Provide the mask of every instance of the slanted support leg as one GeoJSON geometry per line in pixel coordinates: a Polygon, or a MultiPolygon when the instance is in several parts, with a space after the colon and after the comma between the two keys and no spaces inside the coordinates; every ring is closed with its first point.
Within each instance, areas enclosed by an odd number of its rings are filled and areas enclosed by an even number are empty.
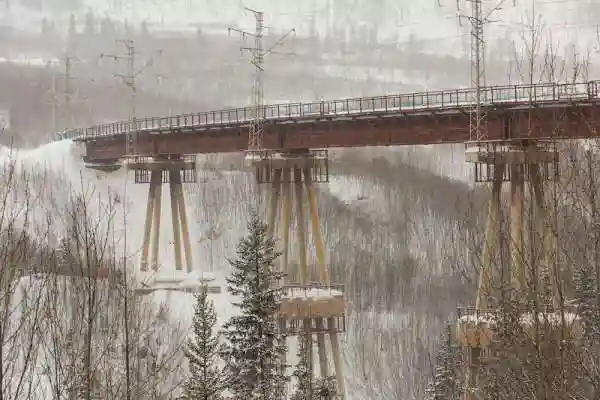
{"type": "Polygon", "coordinates": [[[526,286],[526,273],[524,269],[523,223],[524,180],[524,165],[516,165],[511,165],[511,207],[510,224],[511,238],[510,242],[511,256],[511,285],[514,291],[514,295],[519,298],[526,286]]]}
{"type": "MultiPolygon", "coordinates": [[[[290,179],[290,169],[284,169],[282,179],[282,202],[281,225],[281,232],[283,244],[281,262],[281,272],[286,274],[289,270],[288,268],[289,258],[289,242],[290,220],[290,214],[292,207],[290,179]]],[[[284,282],[289,282],[289,277],[285,276],[283,278],[284,282]]]]}
{"type": "Polygon", "coordinates": [[[185,204],[185,200],[181,178],[181,173],[178,172],[174,177],[176,183],[175,188],[177,203],[179,212],[178,212],[180,219],[181,231],[183,242],[184,255],[186,263],[186,271],[191,274],[192,270],[192,256],[190,239],[188,225],[187,214],[185,204]]]}
{"type": "Polygon", "coordinates": [[[311,227],[313,239],[315,247],[317,262],[317,267],[321,283],[329,282],[328,270],[325,266],[325,257],[323,241],[319,221],[317,204],[315,192],[310,171],[309,168],[304,169],[305,184],[307,191],[309,202],[309,208],[311,216],[311,227]]]}
{"type": "Polygon", "coordinates": [[[147,205],[144,227],[144,231],[142,251],[140,263],[140,271],[145,273],[148,269],[148,260],[150,244],[152,225],[153,216],[153,212],[155,205],[155,198],[156,188],[155,190],[156,181],[152,179],[149,187],[147,205]]]}
{"type": "Polygon", "coordinates": [[[180,235],[181,231],[180,228],[179,203],[178,183],[175,175],[180,175],[180,171],[176,170],[169,170],[169,183],[171,206],[173,236],[173,240],[175,263],[175,268],[178,272],[182,270],[181,244],[180,235]]]}
{"type": "MultiPolygon", "coordinates": [[[[498,237],[500,230],[500,207],[502,180],[505,166],[502,164],[495,164],[492,187],[492,196],[489,202],[488,214],[485,231],[483,252],[476,297],[476,309],[484,309],[488,307],[488,300],[491,293],[492,279],[492,268],[495,260],[494,256],[498,245],[498,237]]],[[[467,369],[466,386],[464,393],[464,400],[471,400],[475,398],[473,391],[478,387],[480,361],[482,349],[479,347],[468,347],[469,368],[467,369]]]]}
{"type": "Polygon", "coordinates": [[[300,276],[301,284],[308,284],[308,270],[306,248],[306,234],[304,214],[303,203],[303,196],[302,192],[303,186],[302,181],[301,170],[297,168],[294,169],[295,189],[297,224],[297,232],[298,248],[300,263],[300,276]]]}
{"type": "Polygon", "coordinates": [[[158,267],[159,245],[160,233],[161,205],[162,187],[162,171],[152,171],[151,183],[154,187],[154,197],[153,220],[152,225],[153,229],[152,236],[152,253],[151,268],[155,271],[157,271],[158,267]]]}
{"type": "Polygon", "coordinates": [[[271,192],[269,197],[270,201],[268,214],[267,229],[268,236],[273,236],[275,231],[275,223],[277,215],[277,207],[279,200],[281,188],[281,182],[282,170],[277,168],[274,172],[274,178],[272,183],[271,192]]]}
{"type": "Polygon", "coordinates": [[[485,231],[483,252],[476,297],[476,309],[488,308],[488,299],[490,295],[491,287],[491,275],[494,259],[494,252],[497,247],[498,243],[499,223],[501,218],[500,213],[500,200],[504,165],[495,165],[492,189],[492,197],[489,202],[488,214],[485,231]]]}
{"type": "Polygon", "coordinates": [[[556,238],[550,216],[545,206],[546,204],[542,184],[542,179],[539,170],[539,165],[531,165],[531,185],[532,183],[537,208],[540,216],[540,225],[541,225],[543,253],[541,258],[543,271],[548,274],[552,301],[555,312],[562,308],[562,299],[563,293],[562,286],[562,282],[560,278],[560,272],[556,264],[555,259],[556,238]]]}
{"type": "MultiPolygon", "coordinates": [[[[343,367],[341,357],[340,347],[338,335],[335,331],[329,334],[331,342],[332,348],[333,358],[336,377],[337,384],[337,388],[340,399],[345,399],[344,377],[343,372],[343,367]]],[[[335,326],[335,322],[334,318],[328,318],[328,326],[331,327],[335,326]]]]}
{"type": "MultiPolygon", "coordinates": [[[[329,281],[327,270],[325,266],[325,259],[323,241],[320,228],[315,190],[313,185],[311,172],[309,168],[304,168],[303,171],[305,185],[308,197],[308,204],[311,217],[311,228],[313,240],[315,247],[317,262],[317,266],[320,282],[325,283],[329,281]]],[[[317,334],[317,342],[320,367],[320,373],[323,378],[329,376],[328,367],[328,362],[326,357],[325,342],[325,335],[322,331],[323,323],[323,319],[317,317],[315,320],[317,331],[322,332],[317,334]]]]}

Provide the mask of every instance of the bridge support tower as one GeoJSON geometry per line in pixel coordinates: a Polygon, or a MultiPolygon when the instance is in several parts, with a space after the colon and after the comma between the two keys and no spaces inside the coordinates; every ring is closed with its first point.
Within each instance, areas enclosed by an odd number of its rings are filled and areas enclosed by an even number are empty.
{"type": "MultiPolygon", "coordinates": [[[[345,331],[345,306],[342,285],[331,283],[325,257],[325,249],[320,227],[314,183],[329,182],[327,150],[305,150],[285,152],[261,151],[254,153],[249,152],[246,159],[249,165],[255,167],[258,183],[270,185],[270,193],[267,208],[267,222],[270,234],[275,235],[280,239],[282,255],[280,268],[286,275],[283,282],[284,296],[278,315],[281,331],[288,336],[295,336],[304,341],[305,355],[309,363],[311,378],[314,374],[313,353],[316,339],[319,373],[321,377],[335,376],[339,399],[345,398],[343,368],[338,334],[345,331]],[[317,263],[309,265],[308,258],[309,225],[317,263]],[[295,254],[298,258],[297,271],[293,271],[290,258],[295,243],[295,254]],[[331,346],[325,345],[327,336],[331,346]],[[293,212],[295,217],[295,225],[292,216],[293,212]]],[[[286,365],[286,355],[282,353],[282,362],[286,365]]]]}
{"type": "MultiPolygon", "coordinates": [[[[196,165],[195,156],[167,155],[156,155],[154,156],[134,156],[127,161],[126,168],[134,171],[136,184],[149,184],[149,188],[143,235],[142,251],[139,266],[139,273],[150,273],[151,277],[148,282],[142,282],[141,287],[137,289],[138,293],[144,294],[157,290],[171,290],[189,292],[197,292],[202,284],[215,278],[208,276],[193,276],[192,257],[187,215],[182,183],[196,183],[196,165]],[[168,183],[170,193],[174,257],[174,268],[162,277],[159,270],[159,249],[161,226],[161,213],[163,183],[168,183]]],[[[209,286],[209,292],[220,292],[220,287],[209,286]]]]}
{"type": "Polygon", "coordinates": [[[560,329],[573,340],[582,334],[581,324],[575,315],[571,316],[567,330],[561,323],[559,309],[564,310],[564,304],[560,304],[561,282],[556,261],[556,231],[553,225],[553,219],[545,200],[544,182],[558,179],[558,155],[555,142],[545,142],[525,140],[515,141],[514,140],[467,144],[466,161],[475,164],[475,182],[487,182],[492,184],[491,197],[489,201],[482,253],[478,259],[480,263],[475,307],[469,308],[459,316],[456,334],[457,342],[467,350],[465,400],[474,400],[481,397],[476,395],[479,385],[479,376],[491,347],[497,337],[496,327],[500,317],[496,304],[491,305],[493,290],[504,290],[509,286],[509,293],[522,310],[519,321],[525,332],[531,330],[534,324],[530,307],[532,292],[537,297],[538,303],[544,305],[543,310],[537,310],[538,319],[543,320],[544,328],[554,331],[560,329]],[[510,200],[507,241],[504,247],[508,249],[509,279],[510,283],[499,282],[501,275],[499,271],[503,268],[502,245],[502,184],[507,181],[510,186],[509,196],[510,200]],[[524,219],[525,206],[528,193],[532,212],[531,218],[524,219]]]}

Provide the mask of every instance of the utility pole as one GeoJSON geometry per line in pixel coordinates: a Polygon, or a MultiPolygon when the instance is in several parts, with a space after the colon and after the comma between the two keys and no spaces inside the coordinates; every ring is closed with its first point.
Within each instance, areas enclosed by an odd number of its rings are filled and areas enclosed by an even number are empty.
{"type": "Polygon", "coordinates": [[[129,108],[129,120],[131,125],[127,136],[126,147],[126,155],[136,154],[138,134],[136,127],[136,100],[137,90],[136,79],[145,69],[153,64],[153,57],[149,58],[139,70],[136,70],[136,55],[140,53],[135,52],[135,45],[133,39],[119,40],[126,48],[126,55],[101,54],[99,58],[109,58],[116,62],[123,61],[127,61],[127,72],[124,74],[116,73],[115,76],[121,78],[130,91],[129,108]]]}
{"type": "MultiPolygon", "coordinates": [[[[497,4],[489,10],[484,10],[484,0],[463,0],[470,6],[470,14],[461,14],[460,4],[462,0],[457,0],[458,18],[460,23],[464,17],[470,21],[470,76],[472,97],[470,110],[469,139],[467,146],[477,146],[478,152],[493,149],[489,146],[485,110],[485,106],[488,99],[484,96],[484,89],[486,84],[485,69],[485,46],[484,25],[493,22],[490,18],[492,14],[499,10],[506,0],[490,0],[497,4]]],[[[465,385],[463,393],[463,400],[473,400],[478,397],[480,370],[482,366],[482,358],[486,354],[484,348],[478,342],[477,346],[468,345],[467,362],[465,368],[465,385]]],[[[487,261],[486,248],[484,248],[483,262],[479,272],[479,283],[476,296],[476,312],[487,308],[488,299],[489,271],[491,262],[487,261]]],[[[492,189],[492,199],[500,199],[501,175],[498,179],[497,171],[503,172],[504,165],[494,163],[494,183],[492,189]]],[[[496,212],[499,208],[499,203],[490,203],[489,220],[497,223],[496,212]]],[[[488,227],[496,228],[492,222],[488,222],[488,227]]],[[[488,232],[486,228],[486,246],[488,242],[488,232]]]]}
{"type": "MultiPolygon", "coordinates": [[[[488,137],[483,104],[485,103],[486,99],[481,97],[486,84],[485,73],[485,45],[484,26],[489,23],[494,22],[490,17],[496,12],[499,11],[506,0],[497,0],[495,6],[486,11],[483,6],[485,0],[457,0],[457,15],[460,23],[464,17],[469,20],[471,26],[470,33],[470,74],[471,88],[474,89],[472,99],[472,104],[470,112],[470,131],[469,140],[477,142],[485,141],[488,137]],[[470,5],[470,14],[463,14],[460,6],[463,1],[470,5]]],[[[517,0],[512,0],[514,6],[517,0]]]]}
{"type": "Polygon", "coordinates": [[[73,91],[71,81],[73,80],[72,71],[72,63],[79,60],[78,58],[67,54],[62,59],[64,62],[64,74],[57,74],[52,61],[51,60],[48,64],[52,71],[52,121],[53,131],[56,132],[59,128],[59,119],[57,118],[58,102],[57,96],[58,92],[58,86],[57,81],[60,76],[64,80],[62,112],[62,116],[60,125],[60,129],[71,128],[73,127],[74,123],[73,113],[71,108],[73,91]]]}
{"type": "MultiPolygon", "coordinates": [[[[133,154],[137,154],[137,136],[138,134],[136,124],[136,77],[142,73],[145,69],[153,63],[152,58],[149,58],[142,68],[136,71],[136,54],[134,41],[129,39],[119,41],[125,45],[127,51],[127,55],[122,55],[100,54],[101,59],[107,57],[112,59],[116,62],[124,60],[127,61],[127,74],[116,74],[114,75],[122,79],[126,86],[130,89],[129,116],[131,126],[126,141],[126,156],[133,154]]],[[[128,294],[127,290],[128,286],[127,277],[128,271],[127,267],[128,263],[127,250],[127,229],[126,206],[123,207],[124,245],[123,259],[124,285],[125,290],[124,297],[124,317],[125,343],[126,394],[126,400],[131,400],[131,375],[129,325],[129,313],[128,294]]],[[[127,204],[127,184],[124,185],[124,203],[127,204]]],[[[127,173],[124,178],[127,179],[127,173]]]]}
{"type": "Polygon", "coordinates": [[[57,125],[57,120],[56,116],[57,110],[57,101],[56,96],[57,92],[56,83],[56,73],[53,65],[51,60],[47,64],[51,70],[52,84],[52,102],[51,106],[52,106],[51,110],[52,130],[53,134],[58,132],[57,125]]]}
{"type": "Polygon", "coordinates": [[[264,13],[248,8],[244,9],[254,14],[255,20],[255,31],[252,33],[233,27],[228,28],[229,34],[233,31],[241,34],[244,41],[248,36],[254,39],[253,47],[241,47],[240,51],[251,51],[252,57],[250,62],[255,68],[253,90],[252,89],[253,106],[255,114],[250,126],[248,150],[254,152],[263,150],[262,141],[264,113],[264,85],[263,81],[264,63],[265,56],[273,52],[274,48],[282,44],[290,35],[295,33],[295,29],[291,29],[286,33],[270,47],[266,51],[264,44],[264,13]]]}
{"type": "Polygon", "coordinates": [[[65,81],[64,86],[65,106],[64,110],[65,114],[65,124],[67,128],[73,127],[74,123],[74,117],[71,106],[72,94],[72,90],[71,81],[73,77],[71,73],[72,61],[76,60],[76,58],[68,55],[66,55],[64,59],[65,59],[65,73],[64,77],[65,81]]]}

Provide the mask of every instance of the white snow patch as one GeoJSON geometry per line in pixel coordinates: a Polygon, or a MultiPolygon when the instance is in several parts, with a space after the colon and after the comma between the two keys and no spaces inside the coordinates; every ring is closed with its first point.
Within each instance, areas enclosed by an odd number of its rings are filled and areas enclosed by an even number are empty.
{"type": "Polygon", "coordinates": [[[343,292],[339,290],[335,289],[327,288],[312,288],[290,287],[286,287],[283,297],[285,299],[292,298],[296,299],[309,298],[313,300],[319,300],[328,299],[336,297],[343,297],[343,292]]]}
{"type": "Polygon", "coordinates": [[[329,184],[326,187],[328,191],[342,202],[346,204],[351,204],[357,201],[366,200],[371,201],[373,197],[380,198],[371,191],[369,196],[365,195],[367,191],[365,187],[367,181],[363,178],[352,176],[330,176],[329,184]]]}

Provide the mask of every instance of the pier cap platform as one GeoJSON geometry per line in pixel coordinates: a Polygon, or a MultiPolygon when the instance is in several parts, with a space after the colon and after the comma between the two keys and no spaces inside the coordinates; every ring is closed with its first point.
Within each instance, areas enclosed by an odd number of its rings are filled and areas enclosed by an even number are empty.
{"type": "Polygon", "coordinates": [[[192,170],[196,168],[196,162],[195,155],[189,155],[185,156],[164,154],[165,155],[147,156],[135,156],[126,158],[123,160],[123,164],[127,169],[132,170],[163,171],[166,170],[192,170]]]}
{"type": "Polygon", "coordinates": [[[466,162],[484,164],[530,164],[553,163],[557,163],[559,154],[552,142],[530,142],[522,140],[502,140],[498,141],[466,142],[465,158],[466,162]]]}
{"type": "Polygon", "coordinates": [[[345,313],[345,306],[343,292],[343,285],[330,285],[320,284],[312,285],[286,284],[283,288],[283,295],[279,312],[279,318],[284,319],[298,320],[307,319],[318,317],[323,318],[339,317],[345,313]]]}
{"type": "Polygon", "coordinates": [[[270,150],[248,151],[245,153],[244,163],[246,167],[268,167],[273,169],[296,168],[313,168],[318,167],[328,162],[328,152],[325,150],[317,150],[299,149],[297,150],[270,150]]]}
{"type": "MultiPolygon", "coordinates": [[[[535,321],[535,314],[530,312],[522,313],[519,319],[519,323],[525,334],[530,338],[534,338],[537,330],[558,335],[557,340],[560,341],[564,338],[576,341],[583,337],[583,321],[576,313],[564,311],[562,314],[558,312],[543,312],[537,313],[538,324],[535,321]]],[[[501,316],[499,312],[490,310],[482,311],[471,310],[472,312],[462,316],[458,319],[456,335],[457,335],[457,340],[461,345],[476,348],[483,348],[488,347],[496,340],[497,336],[496,332],[501,323],[501,316]]]]}

